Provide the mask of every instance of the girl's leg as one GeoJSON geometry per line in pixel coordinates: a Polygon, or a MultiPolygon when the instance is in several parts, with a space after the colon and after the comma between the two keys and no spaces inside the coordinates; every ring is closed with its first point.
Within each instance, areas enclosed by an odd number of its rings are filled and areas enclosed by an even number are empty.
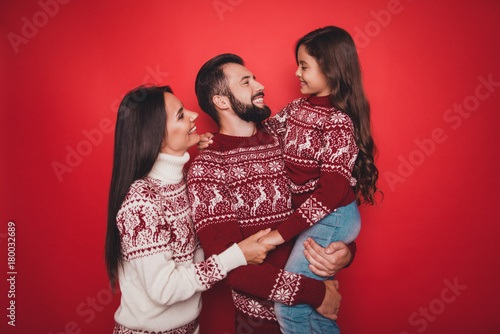
{"type": "MultiPolygon", "coordinates": [[[[298,236],[293,249],[285,267],[286,271],[302,274],[306,276],[320,280],[324,280],[328,278],[318,276],[311,272],[308,267],[309,263],[303,254],[303,242],[310,237],[323,247],[328,246],[331,242],[340,240],[348,243],[353,241],[359,233],[360,229],[360,218],[358,209],[356,203],[354,202],[346,206],[339,208],[298,236]]],[[[290,306],[279,303],[275,303],[275,310],[283,333],[326,333],[330,334],[340,333],[339,329],[335,322],[325,318],[317,313],[316,310],[307,304],[301,304],[294,306],[290,306]]]]}

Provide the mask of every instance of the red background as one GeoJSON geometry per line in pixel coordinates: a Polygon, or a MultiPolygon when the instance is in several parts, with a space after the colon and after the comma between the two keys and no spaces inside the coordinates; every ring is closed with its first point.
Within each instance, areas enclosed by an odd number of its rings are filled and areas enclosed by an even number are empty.
{"type": "MultiPolygon", "coordinates": [[[[500,73],[499,69],[500,3],[490,0],[436,2],[431,0],[319,1],[208,0],[204,1],[64,1],[57,8],[52,0],[3,1],[0,7],[1,37],[1,125],[0,248],[2,275],[0,295],[1,333],[111,333],[119,297],[110,298],[103,260],[107,196],[112,162],[113,130],[117,105],[125,92],[145,82],[169,84],[188,109],[200,112],[198,127],[201,132],[216,130],[213,122],[199,110],[194,93],[194,79],[203,62],[220,53],[232,52],[242,56],[259,81],[266,86],[266,102],[275,112],[300,95],[293,54],[294,41],[309,31],[325,25],[337,25],[349,31],[358,44],[366,91],[372,107],[374,135],[379,148],[380,185],[386,197],[380,206],[361,208],[363,224],[354,265],[338,275],[343,299],[339,322],[344,333],[497,333],[500,289],[498,284],[499,226],[498,193],[500,73]],[[7,325],[7,222],[16,222],[16,327],[7,325]],[[495,82],[486,88],[479,77],[495,82]],[[452,110],[462,107],[463,116],[452,110]]],[[[212,306],[214,292],[205,299],[204,324],[214,333],[231,332],[222,320],[229,311],[212,306]]]]}

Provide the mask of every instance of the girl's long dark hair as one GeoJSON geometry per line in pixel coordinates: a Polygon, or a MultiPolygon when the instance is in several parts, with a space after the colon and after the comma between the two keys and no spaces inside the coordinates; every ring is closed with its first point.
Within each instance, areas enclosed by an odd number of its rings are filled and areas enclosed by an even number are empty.
{"type": "Polygon", "coordinates": [[[370,107],[364,92],[359,61],[354,41],[347,31],[333,26],[328,26],[310,32],[298,41],[296,47],[296,58],[298,63],[298,51],[300,46],[304,45],[308,54],[315,58],[322,71],[326,76],[332,92],[331,97],[333,106],[349,115],[354,124],[356,141],[359,151],[353,170],[353,175],[357,180],[355,191],[358,204],[363,203],[375,204],[374,193],[381,190],[377,189],[378,171],[374,163],[374,157],[377,152],[371,133],[370,116],[370,107]]]}
{"type": "Polygon", "coordinates": [[[107,231],[105,245],[105,259],[108,276],[113,289],[117,283],[119,266],[123,263],[120,234],[117,225],[116,216],[132,183],[136,180],[147,176],[151,170],[160,152],[162,141],[165,134],[166,116],[164,92],[173,93],[169,86],[158,87],[154,86],[141,86],[126,94],[119,107],[116,121],[113,165],[108,204],[107,231]]]}

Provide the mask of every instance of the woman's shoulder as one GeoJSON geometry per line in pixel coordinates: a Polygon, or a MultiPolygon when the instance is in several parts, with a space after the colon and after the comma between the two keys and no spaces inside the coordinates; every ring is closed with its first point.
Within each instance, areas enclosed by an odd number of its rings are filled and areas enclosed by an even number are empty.
{"type": "Polygon", "coordinates": [[[133,182],[129,189],[121,206],[117,214],[117,221],[122,223],[125,230],[135,227],[136,221],[144,221],[148,223],[147,225],[151,225],[151,221],[156,223],[157,219],[151,219],[161,215],[161,196],[153,183],[146,179],[140,179],[133,182]]]}
{"type": "Polygon", "coordinates": [[[118,217],[122,215],[134,215],[139,212],[147,212],[154,215],[159,213],[161,209],[162,198],[157,185],[156,185],[146,178],[142,179],[138,179],[131,184],[118,213],[118,217]]]}
{"type": "Polygon", "coordinates": [[[129,202],[139,201],[146,202],[150,202],[150,201],[154,202],[159,199],[161,195],[158,190],[158,187],[147,178],[142,178],[144,179],[139,179],[133,182],[130,187],[125,198],[124,203],[129,202]]]}

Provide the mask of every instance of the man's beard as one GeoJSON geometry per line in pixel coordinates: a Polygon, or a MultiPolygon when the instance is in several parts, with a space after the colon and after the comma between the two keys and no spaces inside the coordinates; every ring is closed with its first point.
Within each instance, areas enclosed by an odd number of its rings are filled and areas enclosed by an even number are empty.
{"type": "MultiPolygon", "coordinates": [[[[266,106],[262,107],[258,107],[252,104],[245,104],[235,98],[233,94],[229,92],[228,96],[232,106],[233,110],[238,117],[244,121],[258,123],[268,118],[271,114],[270,108],[266,106]]],[[[264,94],[260,93],[252,97],[252,100],[259,96],[264,96],[264,94]]]]}

